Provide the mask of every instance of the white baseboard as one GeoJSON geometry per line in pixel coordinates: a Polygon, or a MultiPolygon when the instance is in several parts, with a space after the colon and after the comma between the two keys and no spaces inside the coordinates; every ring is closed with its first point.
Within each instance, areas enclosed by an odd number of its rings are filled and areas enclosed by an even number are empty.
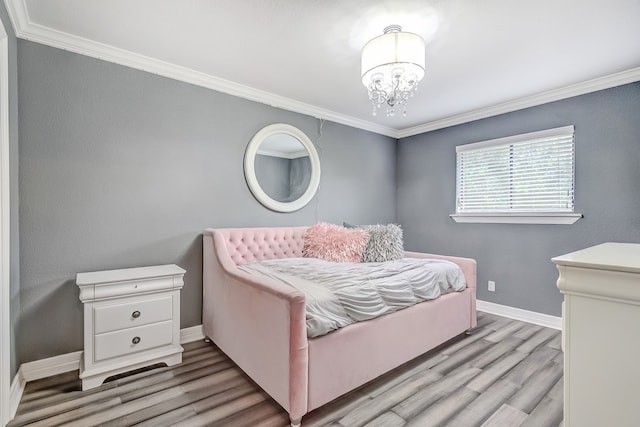
{"type": "Polygon", "coordinates": [[[25,382],[33,381],[39,379],[79,369],[82,351],[79,351],[70,353],[26,363],[22,364],[19,369],[19,374],[21,373],[25,382]]]}
{"type": "Polygon", "coordinates": [[[180,330],[180,344],[184,344],[201,340],[205,338],[203,330],[203,325],[198,325],[193,327],[185,328],[180,330]]]}
{"type": "Polygon", "coordinates": [[[498,304],[480,300],[477,300],[477,310],[488,313],[497,315],[534,324],[559,330],[562,330],[562,318],[558,317],[508,306],[498,304]]]}
{"type": "Polygon", "coordinates": [[[9,397],[9,420],[14,418],[19,404],[26,385],[26,382],[23,377],[19,369],[11,384],[10,392],[9,397]]]}
{"type": "MultiPolygon", "coordinates": [[[[10,397],[10,419],[14,417],[25,387],[27,382],[44,378],[79,369],[83,351],[78,351],[22,364],[21,365],[11,384],[10,397]]],[[[184,344],[204,339],[204,334],[202,325],[198,325],[180,330],[180,343],[184,344]]]]}

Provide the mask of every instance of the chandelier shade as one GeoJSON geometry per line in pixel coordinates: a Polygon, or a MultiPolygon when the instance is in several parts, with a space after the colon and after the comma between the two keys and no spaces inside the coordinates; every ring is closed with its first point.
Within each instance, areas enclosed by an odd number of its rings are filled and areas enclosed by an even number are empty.
{"type": "Polygon", "coordinates": [[[419,81],[425,76],[425,42],[419,35],[401,31],[401,26],[393,25],[385,28],[384,34],[373,39],[366,43],[362,49],[361,62],[362,84],[368,88],[369,98],[373,105],[373,115],[382,105],[387,104],[387,116],[395,116],[395,106],[403,106],[403,114],[406,115],[406,103],[408,98],[412,96],[416,89],[419,81]]]}

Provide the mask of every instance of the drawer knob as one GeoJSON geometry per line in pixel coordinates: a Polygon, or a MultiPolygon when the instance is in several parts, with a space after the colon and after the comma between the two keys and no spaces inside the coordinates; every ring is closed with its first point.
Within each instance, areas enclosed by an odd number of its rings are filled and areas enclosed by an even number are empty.
{"type": "Polygon", "coordinates": [[[132,339],[132,342],[134,345],[140,343],[141,339],[141,338],[137,336],[132,339]]]}
{"type": "Polygon", "coordinates": [[[140,311],[137,310],[133,312],[132,315],[133,318],[139,318],[141,314],[140,311]]]}

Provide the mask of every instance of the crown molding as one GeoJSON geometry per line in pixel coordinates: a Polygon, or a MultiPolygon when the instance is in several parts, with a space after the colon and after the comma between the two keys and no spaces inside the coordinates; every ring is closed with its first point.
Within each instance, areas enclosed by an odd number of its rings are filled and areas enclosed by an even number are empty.
{"type": "Polygon", "coordinates": [[[625,71],[552,90],[533,95],[520,98],[469,112],[451,116],[413,127],[404,129],[397,132],[398,139],[469,122],[515,111],[577,96],[634,82],[640,81],[640,66],[625,71]]]}
{"type": "Polygon", "coordinates": [[[579,83],[460,114],[450,116],[400,130],[343,114],[220,78],[181,66],[52,29],[31,22],[26,5],[25,0],[4,0],[17,37],[106,61],[192,84],[271,106],[387,136],[398,139],[523,109],[633,82],[640,81],[640,67],[579,83]]]}
{"type": "Polygon", "coordinates": [[[14,31],[17,37],[20,37],[19,33],[23,30],[22,29],[28,26],[30,21],[28,16],[28,12],[26,7],[25,0],[5,0],[4,2],[11,22],[13,26],[14,31]]]}
{"type": "Polygon", "coordinates": [[[205,73],[98,42],[66,33],[33,23],[30,20],[24,0],[5,0],[17,37],[102,60],[137,69],[221,92],[274,107],[334,122],[388,136],[395,138],[398,130],[392,128],[342,114],[326,109],[210,75],[205,73]]]}

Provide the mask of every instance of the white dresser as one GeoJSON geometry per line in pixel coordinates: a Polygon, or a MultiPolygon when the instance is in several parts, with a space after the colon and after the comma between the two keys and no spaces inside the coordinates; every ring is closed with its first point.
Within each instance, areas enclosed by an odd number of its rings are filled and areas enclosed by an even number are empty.
{"type": "Polygon", "coordinates": [[[180,344],[180,290],[183,286],[183,277],[185,270],[175,265],[162,265],[147,267],[84,273],[77,274],[76,282],[80,290],[79,298],[84,303],[84,352],[80,369],[83,391],[98,386],[108,377],[120,373],[158,363],[165,363],[169,366],[181,363],[183,349],[180,344]]]}
{"type": "Polygon", "coordinates": [[[564,371],[564,427],[600,427],[604,426],[635,427],[640,425],[640,244],[616,243],[606,243],[551,259],[559,270],[558,288],[564,294],[563,313],[564,371]]]}

